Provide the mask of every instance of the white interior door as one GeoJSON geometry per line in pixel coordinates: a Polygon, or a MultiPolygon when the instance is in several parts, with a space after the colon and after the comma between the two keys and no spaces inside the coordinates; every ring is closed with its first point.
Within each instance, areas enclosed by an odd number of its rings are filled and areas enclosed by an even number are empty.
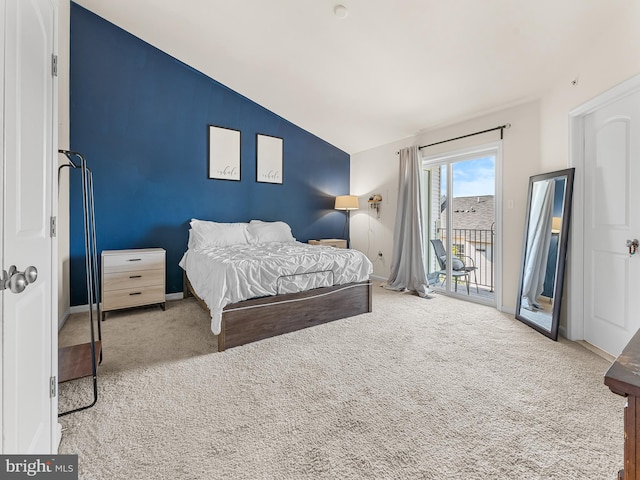
{"type": "Polygon", "coordinates": [[[5,288],[2,293],[2,453],[54,453],[56,449],[57,396],[51,392],[52,377],[57,376],[57,322],[54,317],[56,297],[53,293],[55,282],[52,272],[55,258],[49,223],[55,207],[53,184],[54,159],[56,155],[56,95],[52,67],[52,57],[55,51],[56,5],[52,0],[8,0],[1,2],[4,13],[3,111],[4,131],[2,156],[4,183],[2,217],[2,269],[9,270],[13,264],[22,272],[29,266],[36,266],[38,277],[19,294],[5,288]]]}
{"type": "Polygon", "coordinates": [[[640,250],[634,255],[630,255],[626,244],[627,240],[640,239],[640,189],[638,185],[640,173],[640,91],[598,109],[585,117],[585,200],[584,235],[584,339],[616,357],[640,326],[640,250]]]}

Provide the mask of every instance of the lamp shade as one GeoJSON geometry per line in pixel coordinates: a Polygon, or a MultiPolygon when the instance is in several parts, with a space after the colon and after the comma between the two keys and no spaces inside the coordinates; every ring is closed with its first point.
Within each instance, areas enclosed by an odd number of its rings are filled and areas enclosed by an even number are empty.
{"type": "Polygon", "coordinates": [[[345,195],[341,196],[337,196],[335,200],[335,209],[340,210],[355,210],[359,208],[359,204],[358,197],[354,195],[345,195]]]}

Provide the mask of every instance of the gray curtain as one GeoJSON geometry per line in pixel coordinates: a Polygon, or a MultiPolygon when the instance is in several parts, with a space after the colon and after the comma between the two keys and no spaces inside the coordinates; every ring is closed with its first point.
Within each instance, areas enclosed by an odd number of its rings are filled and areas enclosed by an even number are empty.
{"type": "Polygon", "coordinates": [[[430,290],[426,274],[422,193],[423,189],[422,170],[422,164],[417,145],[400,150],[398,196],[390,276],[385,287],[389,289],[401,291],[407,290],[414,291],[422,297],[426,297],[430,290]]]}
{"type": "Polygon", "coordinates": [[[552,231],[552,224],[555,184],[555,179],[534,182],[532,193],[528,231],[525,255],[525,263],[523,275],[522,300],[522,307],[529,309],[539,309],[538,298],[541,294],[543,289],[552,231]]]}

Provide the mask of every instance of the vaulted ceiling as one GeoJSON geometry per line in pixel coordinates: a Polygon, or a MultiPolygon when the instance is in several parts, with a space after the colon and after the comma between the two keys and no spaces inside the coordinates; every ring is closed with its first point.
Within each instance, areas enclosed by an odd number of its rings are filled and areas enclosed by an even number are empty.
{"type": "Polygon", "coordinates": [[[351,154],[416,134],[422,130],[455,122],[537,97],[563,76],[580,74],[569,70],[573,60],[610,29],[634,0],[107,0],[75,0],[77,3],[279,115],[351,154]],[[344,19],[333,13],[337,3],[346,6],[348,13],[344,19]]]}

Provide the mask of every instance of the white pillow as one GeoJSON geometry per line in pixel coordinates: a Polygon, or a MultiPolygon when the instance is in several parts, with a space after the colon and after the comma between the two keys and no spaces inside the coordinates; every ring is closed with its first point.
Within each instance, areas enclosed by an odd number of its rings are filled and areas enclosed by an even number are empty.
{"type": "Polygon", "coordinates": [[[293,242],[296,240],[292,235],[290,226],[284,222],[279,221],[273,222],[265,222],[257,220],[252,220],[248,226],[249,242],[253,244],[276,242],[293,242]]]}
{"type": "Polygon", "coordinates": [[[189,232],[189,239],[188,248],[194,248],[219,247],[240,244],[249,244],[248,223],[222,223],[192,219],[190,223],[191,229],[189,232]]]}

